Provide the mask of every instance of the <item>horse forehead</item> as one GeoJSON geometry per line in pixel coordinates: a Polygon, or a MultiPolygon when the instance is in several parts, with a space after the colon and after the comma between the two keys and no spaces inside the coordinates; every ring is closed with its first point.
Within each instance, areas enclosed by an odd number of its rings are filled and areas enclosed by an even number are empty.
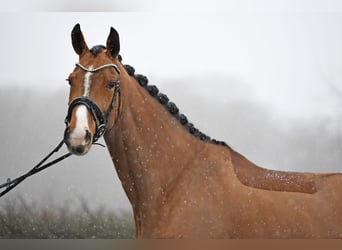
{"type": "Polygon", "coordinates": [[[112,63],[111,59],[109,57],[105,51],[105,50],[95,56],[93,54],[89,53],[80,59],[80,63],[88,67],[91,66],[94,68],[98,67],[102,65],[112,63]]]}

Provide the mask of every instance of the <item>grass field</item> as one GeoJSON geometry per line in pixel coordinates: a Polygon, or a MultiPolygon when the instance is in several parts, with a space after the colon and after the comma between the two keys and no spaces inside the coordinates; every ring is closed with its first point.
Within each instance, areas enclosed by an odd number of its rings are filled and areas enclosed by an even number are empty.
{"type": "Polygon", "coordinates": [[[135,237],[135,232],[133,220],[131,213],[127,212],[123,212],[117,213],[101,208],[92,211],[86,203],[81,199],[79,208],[71,210],[70,208],[60,207],[54,205],[49,205],[44,208],[36,205],[28,204],[21,198],[9,201],[4,204],[0,203],[0,238],[3,239],[95,239],[130,239],[135,237]]]}

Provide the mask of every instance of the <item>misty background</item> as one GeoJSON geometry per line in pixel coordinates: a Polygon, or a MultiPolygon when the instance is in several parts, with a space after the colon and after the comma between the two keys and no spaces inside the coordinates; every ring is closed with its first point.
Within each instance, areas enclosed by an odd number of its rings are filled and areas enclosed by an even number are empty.
{"type": "MultiPolygon", "coordinates": [[[[299,11],[228,12],[116,12],[110,13],[40,12],[0,13],[1,50],[0,69],[0,124],[1,146],[0,183],[5,182],[8,177],[14,178],[28,171],[58,144],[63,136],[69,89],[66,79],[78,59],[71,46],[70,31],[76,23],[80,23],[88,45],[105,44],[111,25],[120,33],[122,62],[134,66],[137,73],[145,74],[162,92],[166,93],[199,129],[214,138],[225,141],[236,150],[257,164],[266,168],[293,171],[342,172],[342,146],[342,13],[336,12],[299,11]]],[[[107,150],[94,145],[91,151],[84,157],[74,156],[26,180],[0,200],[0,204],[19,196],[28,202],[47,207],[54,204],[77,207],[80,200],[86,201],[91,208],[104,207],[117,211],[128,210],[130,206],[121,186],[107,150]]],[[[67,152],[64,146],[61,153],[67,152]]]]}

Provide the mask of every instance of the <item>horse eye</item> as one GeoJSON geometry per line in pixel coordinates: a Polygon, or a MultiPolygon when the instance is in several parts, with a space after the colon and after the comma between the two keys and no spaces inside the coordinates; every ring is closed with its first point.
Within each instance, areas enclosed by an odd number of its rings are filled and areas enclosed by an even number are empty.
{"type": "Polygon", "coordinates": [[[115,82],[112,81],[110,82],[106,85],[106,88],[111,89],[115,86],[115,82]]]}
{"type": "Polygon", "coordinates": [[[72,82],[70,78],[66,78],[68,79],[65,79],[71,87],[72,83],[72,82]]]}

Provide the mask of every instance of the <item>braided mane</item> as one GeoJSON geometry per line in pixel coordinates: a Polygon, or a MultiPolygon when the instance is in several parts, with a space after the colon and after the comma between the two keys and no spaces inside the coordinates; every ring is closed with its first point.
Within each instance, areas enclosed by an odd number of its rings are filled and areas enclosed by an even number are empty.
{"type": "MultiPolygon", "coordinates": [[[[126,64],[124,67],[128,74],[136,79],[140,86],[144,88],[153,97],[158,100],[160,104],[164,106],[170,113],[172,115],[177,118],[180,123],[187,129],[189,133],[203,141],[207,141],[216,144],[224,146],[229,147],[224,141],[220,141],[212,138],[202,132],[198,129],[191,123],[189,122],[187,117],[184,114],[180,113],[179,109],[174,102],[170,101],[168,97],[164,94],[160,92],[156,85],[148,85],[148,78],[141,74],[135,74],[135,69],[131,66],[126,64]]],[[[120,55],[119,59],[121,62],[122,58],[120,55]]]]}

